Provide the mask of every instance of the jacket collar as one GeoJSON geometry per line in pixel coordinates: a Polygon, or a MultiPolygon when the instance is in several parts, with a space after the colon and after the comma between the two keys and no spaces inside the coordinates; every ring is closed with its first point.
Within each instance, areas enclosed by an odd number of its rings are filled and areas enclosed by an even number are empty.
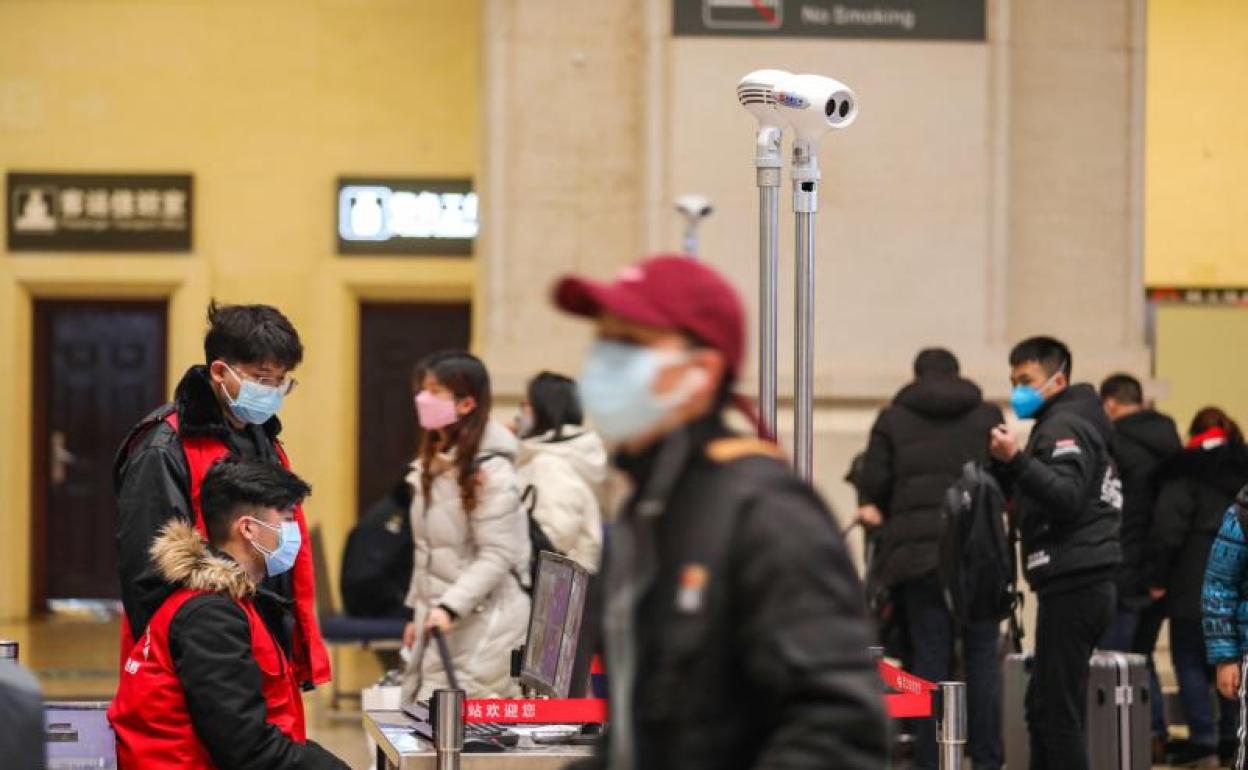
{"type": "MultiPolygon", "coordinates": [[[[233,430],[225,419],[221,406],[213,392],[213,384],[206,365],[196,365],[188,369],[175,389],[174,399],[179,421],[179,432],[189,437],[209,437],[224,440],[233,430]]],[[[261,427],[270,440],[276,440],[282,429],[280,420],[275,415],[261,427]]]]}
{"type": "Polygon", "coordinates": [[[256,594],[256,584],[239,564],[226,555],[214,552],[190,522],[175,518],[165,525],[151,547],[152,558],[160,575],[168,583],[192,590],[225,593],[235,599],[250,598],[256,594]]]}

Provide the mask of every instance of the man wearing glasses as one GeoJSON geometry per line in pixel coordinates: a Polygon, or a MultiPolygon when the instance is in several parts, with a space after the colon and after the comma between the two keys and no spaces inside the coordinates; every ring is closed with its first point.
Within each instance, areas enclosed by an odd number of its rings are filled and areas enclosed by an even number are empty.
{"type": "MultiPolygon", "coordinates": [[[[167,522],[176,517],[193,523],[205,534],[199,498],[203,478],[212,465],[227,456],[290,467],[278,437],[282,426],[276,414],[297,383],[289,374],[302,360],[303,348],[295,329],[281,312],[268,305],[217,305],[214,301],[208,308],[209,328],[204,341],[205,363],[190,367],[175,389],[174,400],[145,417],[122,442],[114,467],[114,487],[118,503],[118,560],[125,620],[122,625],[122,660],[143,634],[152,615],[174,590],[153,566],[149,554],[152,543],[167,522]]],[[[301,506],[294,511],[302,542],[294,567],[280,576],[266,578],[259,588],[289,601],[268,603],[281,609],[268,612],[263,619],[292,662],[299,682],[308,687],[330,681],[329,660],[315,618],[315,585],[307,528],[301,506]]]]}

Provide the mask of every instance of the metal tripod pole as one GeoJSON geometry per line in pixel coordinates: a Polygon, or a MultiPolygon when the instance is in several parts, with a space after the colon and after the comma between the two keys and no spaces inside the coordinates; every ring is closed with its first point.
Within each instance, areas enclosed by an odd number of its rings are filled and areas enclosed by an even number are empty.
{"type": "Polygon", "coordinates": [[[779,193],[782,163],[781,148],[782,128],[766,126],[758,131],[755,162],[759,195],[760,238],[759,243],[760,286],[759,303],[759,400],[760,416],[766,430],[773,436],[777,433],[777,362],[779,193]]]}
{"type": "Polygon", "coordinates": [[[815,271],[814,238],[815,215],[818,207],[817,190],[820,175],[815,145],[796,138],[793,145],[792,176],[796,225],[796,242],[795,361],[795,402],[794,449],[795,467],[801,477],[809,481],[813,476],[813,384],[815,271]]]}

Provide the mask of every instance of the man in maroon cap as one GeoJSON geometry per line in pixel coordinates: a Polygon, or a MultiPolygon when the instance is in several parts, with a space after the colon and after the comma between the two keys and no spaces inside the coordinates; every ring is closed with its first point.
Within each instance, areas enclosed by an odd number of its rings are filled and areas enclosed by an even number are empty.
{"type": "Polygon", "coordinates": [[[774,443],[733,434],[724,423],[745,350],[744,315],[738,294],[713,269],[684,256],[659,256],[630,267],[609,284],[565,277],[555,288],[555,302],[566,312],[595,319],[598,334],[580,380],[582,403],[599,431],[617,447],[617,464],[632,478],[635,490],[611,531],[605,558],[603,624],[612,717],[605,754],[595,764],[615,770],[661,770],[665,768],[882,768],[886,762],[886,732],[878,677],[867,655],[871,640],[859,582],[827,507],[810,486],[791,471],[774,443]]]}

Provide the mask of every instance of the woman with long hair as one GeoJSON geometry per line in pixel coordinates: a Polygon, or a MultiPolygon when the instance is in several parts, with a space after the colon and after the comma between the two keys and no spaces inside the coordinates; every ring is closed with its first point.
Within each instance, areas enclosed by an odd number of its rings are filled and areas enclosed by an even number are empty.
{"type": "Polygon", "coordinates": [[[429,634],[436,628],[446,637],[460,686],[470,698],[514,696],[519,689],[510,676],[511,651],[524,643],[530,612],[530,600],[522,582],[527,581],[530,547],[527,519],[521,507],[514,468],[517,441],[506,428],[490,419],[491,391],[488,373],[481,361],[466,352],[449,352],[432,355],[421,363],[416,407],[422,431],[417,456],[408,479],[414,490],[411,512],[416,562],[407,601],[415,614],[404,635],[404,645],[418,650],[408,667],[403,686],[404,701],[427,699],[433,690],[448,686],[448,678],[429,634]]]}
{"type": "Polygon", "coordinates": [[[575,382],[567,377],[549,372],[543,372],[530,381],[517,420],[517,434],[522,441],[517,466],[523,500],[532,518],[553,551],[572,559],[594,573],[599,569],[602,546],[602,503],[608,471],[606,448],[596,433],[582,426],[583,414],[575,382]]]}
{"type": "Polygon", "coordinates": [[[1237,704],[1224,698],[1219,703],[1219,719],[1215,726],[1213,707],[1214,672],[1206,656],[1202,619],[1202,590],[1211,550],[1226,512],[1240,489],[1248,483],[1248,455],[1239,426],[1222,409],[1207,406],[1196,414],[1189,429],[1189,440],[1184,451],[1162,465],[1159,472],[1160,489],[1151,536],[1156,549],[1151,594],[1162,602],[1170,623],[1171,655],[1190,734],[1189,742],[1175,746],[1167,764],[1202,766],[1229,759],[1237,747],[1237,704]]]}

